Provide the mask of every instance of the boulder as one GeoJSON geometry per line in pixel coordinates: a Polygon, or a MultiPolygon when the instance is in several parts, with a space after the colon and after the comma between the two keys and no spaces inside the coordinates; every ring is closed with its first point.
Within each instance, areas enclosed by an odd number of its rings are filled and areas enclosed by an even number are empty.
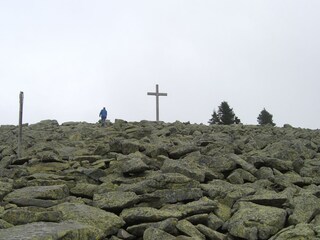
{"type": "Polygon", "coordinates": [[[137,158],[133,158],[131,159],[127,159],[129,160],[122,161],[121,167],[123,174],[137,174],[142,173],[149,169],[149,166],[144,163],[141,159],[137,158]]]}
{"type": "Polygon", "coordinates": [[[147,229],[146,230],[144,233],[143,238],[145,240],[175,240],[176,238],[172,235],[160,229],[155,228],[151,227],[147,229]]]}
{"type": "Polygon", "coordinates": [[[74,221],[65,221],[60,223],[46,222],[37,222],[16,226],[10,228],[4,229],[0,229],[0,239],[13,240],[19,239],[30,240],[39,240],[48,239],[52,240],[69,239],[80,239],[84,240],[97,239],[102,239],[103,233],[100,229],[74,221]]]}
{"type": "Polygon", "coordinates": [[[318,239],[319,237],[320,229],[316,229],[314,225],[310,224],[302,223],[300,223],[296,225],[292,225],[288,227],[283,229],[276,234],[272,237],[271,236],[270,240],[285,240],[298,239],[309,240],[318,239]]]}
{"type": "Polygon", "coordinates": [[[40,209],[39,210],[24,208],[12,208],[14,209],[9,209],[5,211],[2,215],[2,219],[11,224],[16,225],[20,225],[35,222],[42,222],[40,221],[49,222],[58,222],[62,219],[62,215],[61,212],[55,211],[47,211],[49,210],[44,211],[40,209]]]}
{"type": "Polygon", "coordinates": [[[155,199],[158,198],[160,203],[174,203],[178,202],[191,201],[200,199],[203,195],[202,189],[198,188],[182,188],[178,189],[167,189],[157,190],[152,193],[144,195],[155,199]]]}
{"type": "Polygon", "coordinates": [[[183,233],[193,238],[194,239],[204,240],[206,239],[205,235],[204,235],[193,225],[188,221],[186,220],[182,220],[178,222],[176,227],[183,233]]]}
{"type": "Polygon", "coordinates": [[[120,211],[125,208],[129,208],[134,206],[135,204],[139,202],[141,198],[133,192],[126,192],[114,191],[112,192],[108,192],[100,194],[94,194],[93,199],[93,206],[103,209],[107,211],[120,211]]]}
{"type": "Polygon", "coordinates": [[[227,236],[226,235],[212,229],[204,225],[200,224],[199,224],[195,227],[207,238],[205,239],[214,240],[227,240],[227,236]]]}
{"type": "Polygon", "coordinates": [[[92,198],[93,198],[94,194],[97,190],[98,189],[98,185],[94,184],[86,183],[77,183],[74,187],[70,189],[70,194],[81,197],[92,198]]]}
{"type": "Polygon", "coordinates": [[[133,235],[138,237],[143,236],[144,231],[149,228],[151,227],[163,230],[164,231],[173,235],[177,235],[178,233],[176,226],[178,222],[178,219],[174,218],[169,218],[162,221],[156,222],[147,223],[143,223],[135,225],[129,226],[127,229],[127,231],[133,235]]]}
{"type": "Polygon", "coordinates": [[[0,180],[0,200],[2,200],[4,196],[12,191],[13,187],[13,183],[11,182],[5,182],[0,180]]]}
{"type": "Polygon", "coordinates": [[[283,209],[273,207],[265,206],[247,202],[240,202],[238,209],[227,222],[227,228],[231,235],[241,238],[252,240],[262,239],[267,239],[269,238],[283,228],[285,224],[287,214],[285,210],[283,209]]]}
{"type": "Polygon", "coordinates": [[[195,165],[196,164],[191,165],[187,162],[185,162],[181,160],[176,160],[166,159],[164,163],[162,167],[161,166],[161,171],[165,173],[179,173],[184,175],[190,178],[200,182],[204,182],[205,178],[205,174],[201,169],[199,166],[195,165]]]}
{"type": "Polygon", "coordinates": [[[185,204],[169,204],[162,207],[161,210],[176,212],[178,211],[179,215],[185,218],[189,216],[206,213],[210,213],[217,209],[218,202],[214,200],[212,200],[206,197],[204,197],[200,199],[199,200],[190,202],[185,204]]]}
{"type": "Polygon", "coordinates": [[[295,225],[299,223],[309,223],[315,216],[316,215],[320,213],[320,199],[317,197],[311,194],[302,194],[299,196],[295,196],[290,202],[291,208],[293,211],[291,215],[289,216],[288,220],[290,224],[291,225],[295,225]]]}
{"type": "Polygon", "coordinates": [[[141,181],[135,182],[137,183],[121,184],[118,189],[120,191],[132,191],[138,194],[151,193],[157,190],[164,189],[170,189],[191,188],[195,188],[199,187],[200,183],[183,175],[184,174],[176,173],[164,173],[158,172],[153,175],[141,181]]]}
{"type": "Polygon", "coordinates": [[[62,214],[62,219],[66,221],[69,220],[77,221],[80,223],[92,226],[101,230],[106,235],[111,235],[117,233],[118,229],[119,229],[126,223],[120,218],[114,214],[94,207],[83,204],[71,203],[66,202],[52,207],[51,209],[54,211],[60,211],[62,214]]]}
{"type": "Polygon", "coordinates": [[[14,199],[19,199],[23,198],[32,199],[55,200],[62,199],[68,196],[69,196],[69,190],[67,186],[65,185],[56,185],[52,186],[41,186],[27,187],[15,190],[4,197],[4,201],[10,201],[14,199]]]}
{"type": "Polygon", "coordinates": [[[163,220],[170,218],[181,218],[182,214],[180,211],[176,210],[164,210],[148,207],[136,207],[132,208],[124,209],[119,216],[127,223],[132,225],[135,224],[146,222],[155,222],[163,220]]]}

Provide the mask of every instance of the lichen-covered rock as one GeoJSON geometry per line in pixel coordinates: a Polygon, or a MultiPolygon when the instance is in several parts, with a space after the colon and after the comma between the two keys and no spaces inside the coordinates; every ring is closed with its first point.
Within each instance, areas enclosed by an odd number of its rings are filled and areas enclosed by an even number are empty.
{"type": "Polygon", "coordinates": [[[186,220],[182,220],[178,222],[176,227],[183,233],[193,238],[194,239],[204,240],[206,239],[205,235],[204,235],[193,225],[188,221],[186,220]]]}
{"type": "Polygon", "coordinates": [[[146,229],[145,233],[144,231],[143,239],[146,240],[175,240],[176,238],[172,235],[160,229],[149,227],[151,228],[146,229]]]}
{"type": "Polygon", "coordinates": [[[185,204],[176,204],[166,205],[160,209],[173,212],[179,211],[177,212],[182,215],[180,216],[186,217],[198,214],[209,213],[213,212],[217,207],[218,203],[217,201],[209,199],[210,198],[204,197],[200,199],[199,200],[190,202],[185,204]]]}
{"type": "Polygon", "coordinates": [[[121,212],[120,216],[126,223],[131,224],[136,224],[146,222],[155,222],[170,218],[181,218],[182,214],[180,211],[176,210],[175,211],[171,210],[161,210],[149,207],[135,207],[133,208],[125,209],[121,212]]]}
{"type": "Polygon", "coordinates": [[[12,191],[13,187],[13,183],[11,182],[5,182],[0,180],[0,200],[2,200],[4,196],[12,191]]]}
{"type": "Polygon", "coordinates": [[[320,210],[320,199],[317,197],[311,194],[301,194],[303,195],[293,197],[293,198],[290,202],[291,206],[292,204],[293,213],[290,215],[288,220],[291,225],[295,225],[299,223],[309,223],[316,214],[319,214],[320,210]]]}
{"type": "Polygon", "coordinates": [[[122,169],[123,174],[133,174],[142,173],[150,168],[149,167],[149,166],[144,163],[141,159],[137,158],[130,158],[132,159],[124,160],[122,163],[121,169],[122,169]]]}
{"type": "Polygon", "coordinates": [[[320,231],[313,226],[315,225],[303,223],[299,223],[299,224],[290,226],[281,230],[277,234],[270,238],[270,240],[290,240],[295,239],[312,240],[319,239],[319,235],[320,231]]]}
{"type": "Polygon", "coordinates": [[[260,205],[252,203],[240,202],[238,210],[234,214],[227,222],[227,229],[233,236],[251,240],[263,239],[267,239],[276,233],[283,228],[285,223],[287,214],[285,210],[278,208],[260,205]]]}
{"type": "Polygon", "coordinates": [[[70,189],[70,193],[76,196],[91,198],[93,198],[94,194],[97,190],[98,189],[98,185],[94,184],[84,183],[77,183],[74,187],[70,189]]]}
{"type": "Polygon", "coordinates": [[[162,221],[156,222],[147,223],[143,223],[135,225],[129,226],[127,229],[128,232],[138,237],[143,236],[144,231],[148,228],[151,227],[163,230],[164,231],[173,235],[177,235],[178,234],[178,230],[176,228],[177,222],[178,224],[178,219],[174,218],[169,218],[162,221]]]}
{"type": "Polygon", "coordinates": [[[220,180],[213,180],[206,184],[201,184],[201,188],[204,190],[205,194],[214,199],[214,198],[223,199],[224,204],[227,205],[231,206],[239,199],[246,196],[254,194],[256,191],[253,187],[249,185],[233,184],[230,183],[226,181],[220,180]]]}
{"type": "Polygon", "coordinates": [[[226,235],[212,229],[204,225],[200,224],[199,224],[195,227],[207,238],[205,239],[214,240],[226,240],[227,238],[227,236],[226,235]]]}
{"type": "Polygon", "coordinates": [[[13,240],[21,239],[28,240],[41,240],[46,239],[50,240],[71,239],[91,240],[92,239],[101,239],[103,235],[103,232],[95,227],[72,221],[68,221],[64,222],[57,223],[49,222],[36,222],[28,224],[16,226],[10,228],[4,229],[0,229],[0,239],[13,240]]]}
{"type": "Polygon", "coordinates": [[[4,201],[10,201],[14,199],[29,198],[34,199],[55,200],[62,199],[68,196],[69,196],[69,190],[67,186],[65,185],[54,185],[52,186],[37,186],[27,187],[15,190],[4,197],[4,201]]]}
{"type": "Polygon", "coordinates": [[[104,129],[99,125],[82,122],[68,122],[60,125],[54,120],[46,120],[36,124],[23,124],[22,158],[17,158],[17,146],[18,126],[0,126],[0,234],[0,239],[26,239],[26,236],[33,236],[33,240],[91,239],[104,240],[155,238],[180,240],[203,239],[202,234],[208,239],[268,239],[272,240],[297,239],[320,239],[320,201],[320,134],[319,130],[300,129],[286,126],[282,128],[269,126],[237,125],[211,125],[183,123],[178,121],[173,123],[142,121],[138,122],[129,122],[117,119],[114,123],[109,122],[104,129]],[[192,229],[202,233],[197,236],[190,232],[192,229]]]}
{"type": "Polygon", "coordinates": [[[157,190],[150,194],[145,195],[154,198],[158,198],[160,203],[172,203],[188,201],[196,200],[200,199],[203,195],[202,189],[198,188],[182,188],[178,189],[169,189],[157,190]]]}
{"type": "Polygon", "coordinates": [[[105,235],[110,235],[116,233],[125,223],[123,220],[113,213],[107,212],[98,208],[92,207],[84,204],[70,203],[63,203],[50,208],[55,211],[60,211],[62,214],[62,220],[71,220],[75,221],[101,229],[105,235]]]}
{"type": "Polygon", "coordinates": [[[146,179],[144,179],[135,183],[127,184],[121,184],[118,189],[120,191],[132,191],[138,194],[151,193],[157,190],[162,189],[169,189],[192,188],[196,188],[200,186],[200,183],[183,175],[184,174],[176,173],[165,173],[157,172],[156,174],[146,179]]]}
{"type": "Polygon", "coordinates": [[[58,211],[44,211],[40,209],[17,208],[12,208],[14,209],[9,209],[5,211],[2,215],[2,219],[11,224],[16,225],[20,225],[34,222],[38,222],[42,221],[47,222],[58,222],[62,220],[62,213],[58,211]]]}
{"type": "Polygon", "coordinates": [[[205,174],[202,170],[201,172],[201,168],[195,164],[191,165],[189,163],[179,160],[175,160],[167,159],[164,163],[161,169],[163,171],[161,172],[170,173],[180,173],[190,178],[200,182],[204,182],[205,178],[205,174]]]}
{"type": "Polygon", "coordinates": [[[93,197],[93,206],[94,206],[98,207],[107,211],[119,211],[125,208],[133,207],[135,204],[139,202],[141,198],[136,194],[133,192],[126,192],[115,191],[111,192],[108,192],[100,194],[95,194],[93,197]]]}

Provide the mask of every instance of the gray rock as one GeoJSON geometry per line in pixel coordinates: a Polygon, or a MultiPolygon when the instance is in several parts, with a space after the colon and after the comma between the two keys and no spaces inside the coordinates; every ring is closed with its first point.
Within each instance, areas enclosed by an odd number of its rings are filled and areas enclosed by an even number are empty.
{"type": "Polygon", "coordinates": [[[176,204],[166,205],[160,209],[167,211],[172,212],[178,211],[181,215],[181,216],[186,217],[199,214],[210,213],[217,209],[218,202],[210,199],[206,197],[204,197],[200,199],[186,204],[176,204]]]}
{"type": "Polygon", "coordinates": [[[176,227],[183,233],[193,238],[193,239],[204,240],[206,239],[205,235],[204,235],[193,225],[188,221],[186,220],[182,220],[178,222],[176,227]]]}
{"type": "Polygon", "coordinates": [[[207,238],[205,239],[214,240],[226,240],[227,238],[227,236],[226,235],[216,231],[204,225],[200,224],[199,224],[195,227],[207,238]]]}
{"type": "Polygon", "coordinates": [[[98,185],[86,183],[77,183],[76,186],[70,189],[70,193],[76,196],[91,198],[93,198],[94,194],[97,190],[98,189],[98,185]]]}
{"type": "Polygon", "coordinates": [[[135,236],[132,235],[123,229],[119,229],[117,235],[120,239],[131,240],[135,239],[135,236]]]}
{"type": "Polygon", "coordinates": [[[164,231],[173,235],[177,235],[178,233],[177,229],[176,228],[176,224],[178,223],[178,219],[174,218],[169,218],[162,221],[156,222],[147,223],[143,223],[135,225],[129,226],[127,229],[128,232],[138,237],[143,236],[144,231],[148,228],[151,227],[163,230],[164,231]]]}
{"type": "Polygon", "coordinates": [[[121,192],[115,191],[113,192],[109,192],[101,194],[94,194],[93,201],[93,206],[103,209],[107,211],[117,211],[121,210],[125,208],[133,207],[135,204],[139,202],[141,198],[133,192],[121,192]]]}
{"type": "Polygon", "coordinates": [[[25,198],[38,199],[46,199],[55,200],[62,199],[68,196],[69,194],[69,190],[67,186],[65,185],[56,185],[52,186],[44,186],[26,187],[21,189],[17,189],[10,193],[4,197],[4,201],[9,201],[13,199],[25,198]]]}
{"type": "Polygon", "coordinates": [[[138,141],[132,140],[124,140],[121,142],[121,146],[122,152],[123,154],[128,155],[128,154],[138,152],[142,147],[138,141]]]}
{"type": "Polygon", "coordinates": [[[206,224],[210,229],[215,230],[216,230],[223,226],[224,222],[224,221],[214,214],[212,212],[208,217],[207,224],[206,224]]]}
{"type": "Polygon", "coordinates": [[[175,240],[176,238],[170,234],[160,229],[150,227],[144,232],[143,239],[146,240],[175,240]]]}
{"type": "Polygon", "coordinates": [[[292,205],[293,213],[289,216],[288,220],[290,224],[291,225],[295,225],[299,223],[309,223],[320,211],[320,199],[317,197],[313,195],[307,194],[302,194],[302,195],[294,197],[293,198],[290,202],[291,207],[292,205]]]}
{"type": "Polygon", "coordinates": [[[175,160],[167,159],[164,163],[161,169],[163,171],[161,172],[170,173],[180,173],[188,177],[200,182],[204,182],[205,178],[205,174],[201,169],[199,166],[195,165],[196,164],[191,165],[188,163],[181,160],[175,160]]]}
{"type": "Polygon", "coordinates": [[[211,198],[216,198],[223,199],[225,204],[229,206],[231,206],[239,199],[246,196],[254,194],[256,191],[253,187],[237,184],[232,184],[222,180],[214,180],[206,184],[201,184],[201,187],[205,193],[207,195],[211,198]],[[225,190],[227,189],[228,191],[225,190]]]}
{"type": "Polygon", "coordinates": [[[283,229],[276,234],[272,237],[271,236],[270,240],[286,240],[297,239],[310,240],[319,239],[319,234],[317,234],[315,229],[314,225],[302,223],[300,223],[296,225],[292,225],[288,227],[283,229]]]}
{"type": "Polygon", "coordinates": [[[191,188],[195,188],[199,187],[200,183],[183,175],[179,173],[163,173],[159,172],[152,176],[136,183],[128,184],[122,184],[118,187],[119,191],[132,191],[138,194],[151,193],[157,190],[162,189],[168,189],[191,188]]]}
{"type": "Polygon", "coordinates": [[[146,222],[155,222],[170,218],[181,218],[182,215],[180,211],[176,210],[175,211],[171,210],[159,210],[154,208],[148,207],[135,207],[133,208],[125,209],[121,212],[120,216],[126,223],[131,224],[136,224],[146,222]]]}
{"type": "Polygon", "coordinates": [[[234,213],[227,223],[227,228],[230,234],[236,237],[252,240],[261,239],[267,239],[269,238],[283,228],[285,223],[287,214],[285,210],[278,208],[266,206],[259,205],[252,203],[240,202],[238,210],[234,213]]]}
{"type": "Polygon", "coordinates": [[[142,173],[149,169],[149,166],[144,163],[141,159],[137,158],[133,158],[128,160],[123,161],[123,162],[121,165],[122,170],[123,174],[133,174],[142,173]]]}
{"type": "Polygon", "coordinates": [[[193,224],[194,225],[200,224],[204,224],[207,225],[208,223],[209,214],[205,213],[201,214],[196,214],[185,218],[185,220],[186,220],[193,224]]]}
{"type": "Polygon", "coordinates": [[[86,240],[95,239],[99,239],[103,236],[103,232],[99,229],[95,228],[91,226],[72,221],[65,222],[56,223],[50,222],[37,222],[13,227],[5,229],[0,229],[0,239],[13,240],[21,239],[28,240],[40,240],[47,239],[58,240],[63,238],[68,239],[79,239],[86,240]]]}
{"type": "Polygon", "coordinates": [[[9,200],[9,202],[21,207],[33,206],[35,207],[46,208],[54,206],[59,204],[62,203],[63,200],[47,200],[39,199],[25,198],[21,197],[23,198],[13,198],[9,200]]]}
{"type": "Polygon", "coordinates": [[[183,146],[179,146],[170,151],[169,154],[170,158],[177,159],[178,159],[184,156],[189,153],[194,152],[198,150],[198,147],[197,147],[193,145],[181,145],[183,146]]]}
{"type": "Polygon", "coordinates": [[[11,192],[13,188],[13,184],[12,182],[8,182],[0,181],[0,200],[2,200],[5,195],[11,192]]]}
{"type": "Polygon", "coordinates": [[[119,229],[126,223],[116,215],[112,213],[93,207],[84,204],[68,203],[63,203],[58,205],[51,208],[53,210],[62,212],[63,216],[62,217],[63,220],[72,220],[77,221],[81,223],[89,225],[93,227],[101,229],[105,235],[109,235],[117,233],[118,229],[119,229]]]}
{"type": "Polygon", "coordinates": [[[161,203],[174,203],[184,201],[189,201],[196,200],[200,199],[203,195],[202,189],[198,188],[182,188],[178,189],[169,189],[157,190],[154,192],[150,194],[148,194],[144,195],[155,199],[158,198],[161,203]]]}
{"type": "Polygon", "coordinates": [[[10,228],[15,226],[11,224],[2,219],[0,219],[0,229],[5,229],[10,228]]]}
{"type": "Polygon", "coordinates": [[[248,196],[242,197],[240,201],[250,201],[250,202],[262,205],[276,207],[282,208],[287,201],[292,197],[290,193],[284,191],[279,193],[278,193],[274,191],[266,190],[262,190],[258,192],[260,193],[255,193],[254,195],[250,195],[248,196]]]}
{"type": "Polygon", "coordinates": [[[2,215],[2,219],[11,224],[16,225],[26,224],[28,223],[44,221],[45,222],[58,222],[62,220],[62,213],[58,211],[45,211],[37,210],[39,211],[33,210],[34,211],[27,209],[29,208],[13,208],[15,209],[10,209],[5,211],[2,215]]]}

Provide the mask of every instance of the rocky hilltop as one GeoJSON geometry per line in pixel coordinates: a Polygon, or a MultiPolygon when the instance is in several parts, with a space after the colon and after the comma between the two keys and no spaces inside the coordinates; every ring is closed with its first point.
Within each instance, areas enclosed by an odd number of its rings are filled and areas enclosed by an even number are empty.
{"type": "Polygon", "coordinates": [[[258,239],[283,240],[290,239],[320,239],[320,131],[294,128],[288,125],[283,127],[234,125],[230,126],[209,126],[177,122],[173,123],[159,123],[146,121],[136,122],[127,122],[119,119],[103,128],[98,125],[79,122],[68,122],[60,125],[54,120],[47,120],[23,127],[23,158],[17,158],[17,126],[0,126],[0,239],[6,240],[21,239],[39,240],[108,239],[142,239],[146,240],[187,239],[215,240],[258,239]]]}

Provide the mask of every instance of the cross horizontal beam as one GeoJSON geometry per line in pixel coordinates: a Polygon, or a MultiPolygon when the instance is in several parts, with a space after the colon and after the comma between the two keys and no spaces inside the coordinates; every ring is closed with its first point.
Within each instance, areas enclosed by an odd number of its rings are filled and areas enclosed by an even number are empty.
{"type": "Polygon", "coordinates": [[[159,91],[159,87],[157,83],[156,86],[156,92],[147,92],[147,96],[148,95],[156,96],[156,121],[159,121],[159,96],[167,96],[167,93],[160,93],[159,91]]]}

